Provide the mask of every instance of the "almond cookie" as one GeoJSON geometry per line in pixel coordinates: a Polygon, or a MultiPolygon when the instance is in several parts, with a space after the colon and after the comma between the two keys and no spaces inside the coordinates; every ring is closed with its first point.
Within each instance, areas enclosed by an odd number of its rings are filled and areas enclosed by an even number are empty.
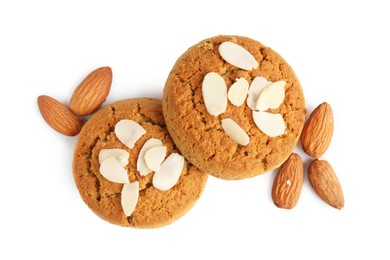
{"type": "Polygon", "coordinates": [[[151,228],[160,227],[172,223],[189,211],[201,195],[207,180],[207,175],[189,163],[180,155],[168,133],[162,113],[161,100],[144,97],[143,99],[127,99],[111,104],[94,114],[86,123],[81,130],[74,154],[73,173],[76,184],[82,198],[92,211],[108,222],[122,226],[141,228],[151,228]]]}
{"type": "Polygon", "coordinates": [[[306,111],[303,91],[297,77],[292,69],[283,58],[270,48],[252,39],[238,36],[217,36],[202,41],[188,49],[176,62],[167,79],[163,95],[163,111],[169,133],[180,151],[189,161],[203,171],[221,179],[244,179],[258,175],[276,168],[286,160],[296,145],[303,127],[306,111]]]}

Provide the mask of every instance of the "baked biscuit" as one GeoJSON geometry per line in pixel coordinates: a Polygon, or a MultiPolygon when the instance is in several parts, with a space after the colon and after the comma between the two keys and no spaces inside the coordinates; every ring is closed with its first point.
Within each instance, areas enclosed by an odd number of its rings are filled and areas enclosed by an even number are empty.
{"type": "Polygon", "coordinates": [[[73,173],[77,187],[83,200],[98,216],[107,221],[117,225],[140,228],[151,228],[160,227],[171,223],[179,218],[189,211],[201,195],[207,180],[207,175],[186,161],[177,184],[167,191],[162,191],[155,188],[152,183],[154,172],[142,177],[137,170],[137,158],[144,143],[151,138],[159,139],[167,149],[167,157],[177,150],[166,128],[162,112],[161,100],[143,97],[143,99],[128,99],[111,104],[99,111],[90,118],[83,127],[74,152],[73,173]],[[100,173],[99,154],[102,149],[117,148],[124,149],[130,154],[127,167],[127,173],[130,182],[139,181],[139,197],[135,209],[129,217],[125,215],[121,205],[121,191],[124,184],[116,183],[109,181],[100,173]],[[146,131],[131,149],[118,140],[114,130],[117,122],[123,119],[130,119],[142,126],[146,131]]]}
{"type": "Polygon", "coordinates": [[[204,40],[188,49],[176,62],[167,79],[163,95],[163,111],[169,133],[181,153],[193,164],[203,171],[221,179],[243,179],[255,176],[274,169],[282,164],[290,155],[298,140],[303,127],[306,111],[303,91],[297,77],[292,69],[283,58],[270,48],[252,39],[238,36],[217,36],[212,38],[204,40]],[[246,79],[249,84],[257,77],[262,77],[271,82],[284,81],[285,97],[279,107],[266,110],[267,113],[281,114],[286,128],[280,136],[271,137],[261,131],[254,120],[253,111],[248,105],[246,100],[240,107],[228,102],[225,112],[216,116],[210,114],[206,108],[202,89],[202,85],[206,75],[211,72],[215,72],[220,75],[226,83],[227,91],[238,78],[246,79]],[[247,50],[255,58],[259,66],[249,70],[240,68],[227,62],[221,55],[219,47],[223,42],[230,42],[235,43],[247,50]],[[250,138],[249,144],[242,145],[237,143],[225,132],[221,122],[227,118],[232,119],[250,138]]]}

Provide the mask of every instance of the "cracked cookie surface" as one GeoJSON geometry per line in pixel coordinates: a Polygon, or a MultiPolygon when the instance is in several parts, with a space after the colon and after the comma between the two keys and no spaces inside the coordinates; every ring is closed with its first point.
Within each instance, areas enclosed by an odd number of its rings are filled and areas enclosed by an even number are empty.
{"type": "Polygon", "coordinates": [[[282,164],[290,155],[298,140],[303,127],[306,111],[303,91],[298,79],[292,69],[283,58],[271,49],[254,40],[245,37],[235,36],[218,36],[204,40],[188,49],[176,62],[167,79],[163,95],[163,111],[169,133],[182,154],[192,163],[205,172],[222,179],[243,179],[255,176],[274,169],[282,164]],[[269,137],[260,131],[256,126],[252,116],[252,111],[245,103],[237,108],[229,102],[225,112],[217,117],[208,114],[202,97],[202,83],[205,75],[210,72],[215,72],[222,76],[226,83],[228,89],[239,78],[245,78],[250,84],[256,76],[261,76],[272,82],[282,80],[286,81],[284,102],[276,109],[269,109],[268,112],[279,113],[283,116],[287,129],[284,135],[277,137],[269,137]],[[240,69],[224,61],[218,50],[219,45],[227,40],[242,46],[251,53],[260,64],[258,68],[248,71],[240,69]],[[221,122],[225,118],[231,118],[250,136],[250,143],[246,146],[242,146],[233,141],[222,129],[221,122]]]}
{"type": "Polygon", "coordinates": [[[138,155],[144,143],[151,138],[160,139],[167,148],[167,155],[178,151],[168,133],[162,113],[161,100],[148,98],[140,99],[127,99],[112,104],[99,111],[91,117],[83,127],[75,148],[73,164],[73,173],[76,185],[84,202],[100,217],[114,224],[142,228],[152,228],[167,225],[178,219],[191,209],[202,193],[208,176],[186,161],[178,183],[168,191],[161,191],[154,188],[152,184],[153,173],[143,177],[139,175],[136,167],[138,155]],[[139,181],[140,188],[139,199],[134,212],[130,217],[126,217],[121,206],[121,192],[123,184],[113,183],[104,178],[100,173],[98,156],[100,151],[105,148],[122,148],[130,153],[129,163],[127,167],[130,182],[139,181]],[[118,140],[114,132],[115,123],[123,119],[130,119],[136,121],[147,131],[138,141],[132,150],[127,147],[118,140]]]}

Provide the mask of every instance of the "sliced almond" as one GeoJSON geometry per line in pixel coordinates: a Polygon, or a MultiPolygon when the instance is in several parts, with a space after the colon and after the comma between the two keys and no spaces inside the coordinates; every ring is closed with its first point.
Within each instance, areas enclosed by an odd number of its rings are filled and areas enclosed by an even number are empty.
{"type": "Polygon", "coordinates": [[[223,78],[218,74],[214,72],[210,72],[203,78],[202,88],[202,92],[205,105],[207,110],[209,114],[216,116],[225,112],[227,105],[227,89],[226,84],[223,78]]]}
{"type": "Polygon", "coordinates": [[[223,42],[219,47],[219,51],[223,59],[229,63],[239,68],[246,70],[251,70],[256,68],[260,65],[259,64],[253,56],[246,49],[239,45],[232,42],[223,42]]]}
{"type": "Polygon", "coordinates": [[[248,94],[249,85],[248,81],[244,78],[238,78],[235,83],[230,86],[228,93],[228,98],[231,103],[236,106],[241,106],[244,102],[248,94]]]}
{"type": "Polygon", "coordinates": [[[135,146],[134,145],[141,136],[146,133],[145,129],[140,125],[134,121],[125,119],[120,121],[115,125],[115,130],[114,130],[117,137],[121,142],[131,149],[135,146]]]}
{"type": "Polygon", "coordinates": [[[284,88],[287,82],[283,81],[277,81],[269,84],[262,90],[260,94],[256,104],[256,108],[260,111],[265,111],[270,108],[275,109],[279,107],[282,103],[285,97],[285,92],[284,88]]]}
{"type": "Polygon", "coordinates": [[[147,140],[141,149],[138,156],[137,163],[137,169],[139,172],[141,176],[145,176],[148,174],[152,172],[152,171],[147,165],[145,161],[145,153],[151,148],[157,146],[162,146],[162,144],[161,140],[154,138],[150,138],[152,139],[147,140]]]}
{"type": "Polygon", "coordinates": [[[147,150],[144,157],[145,162],[147,166],[150,170],[155,171],[155,172],[159,170],[161,164],[164,160],[166,155],[166,147],[164,146],[154,146],[147,150]]]}
{"type": "Polygon", "coordinates": [[[127,172],[127,170],[123,168],[119,162],[117,161],[115,157],[111,157],[106,159],[100,164],[100,173],[108,180],[112,182],[119,183],[129,183],[127,172]]]}
{"type": "Polygon", "coordinates": [[[172,153],[161,165],[159,170],[154,174],[153,179],[153,186],[157,189],[164,191],[171,189],[177,182],[178,181],[184,166],[184,157],[176,153],[172,153]]]}
{"type": "Polygon", "coordinates": [[[249,137],[243,129],[235,122],[231,119],[229,119],[231,118],[221,119],[222,127],[227,134],[232,140],[241,145],[245,146],[250,142],[250,138],[249,137]]]}
{"type": "Polygon", "coordinates": [[[131,216],[137,204],[139,195],[139,184],[138,180],[133,182],[124,184],[121,194],[121,203],[124,213],[127,217],[131,216]]]}
{"type": "Polygon", "coordinates": [[[260,130],[265,134],[271,137],[274,137],[279,136],[284,134],[286,128],[284,120],[281,114],[274,114],[266,112],[261,112],[253,111],[253,118],[255,123],[260,130]]]}
{"type": "Polygon", "coordinates": [[[101,164],[104,160],[108,158],[113,157],[117,160],[122,167],[128,165],[128,160],[130,156],[130,154],[125,150],[117,148],[113,148],[115,149],[102,149],[99,154],[99,163],[101,164]]]}
{"type": "Polygon", "coordinates": [[[253,110],[257,110],[256,105],[257,107],[257,102],[259,98],[260,94],[265,87],[270,83],[266,78],[262,77],[256,77],[252,82],[248,91],[247,105],[253,110]]]}

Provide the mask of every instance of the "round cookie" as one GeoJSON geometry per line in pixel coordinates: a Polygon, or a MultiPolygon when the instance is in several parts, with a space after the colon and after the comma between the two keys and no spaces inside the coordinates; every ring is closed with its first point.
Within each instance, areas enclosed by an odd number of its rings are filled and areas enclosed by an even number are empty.
{"type": "Polygon", "coordinates": [[[243,179],[255,176],[274,169],[282,164],[290,155],[298,140],[303,127],[306,111],[303,91],[298,79],[292,69],[281,56],[271,49],[252,39],[238,36],[217,36],[212,38],[204,40],[188,49],[176,62],[167,79],[163,95],[163,111],[169,133],[180,151],[189,161],[203,171],[221,179],[243,179]],[[210,115],[206,109],[202,92],[202,85],[205,75],[210,72],[218,73],[224,80],[228,89],[239,78],[245,78],[249,84],[257,77],[263,77],[272,82],[282,80],[286,82],[285,91],[285,97],[281,105],[275,109],[267,109],[268,113],[281,113],[286,127],[284,134],[276,137],[269,137],[260,130],[255,123],[252,115],[253,111],[248,106],[246,102],[238,107],[229,102],[225,112],[217,116],[210,115]],[[228,41],[235,43],[246,49],[260,65],[256,68],[251,70],[243,70],[225,61],[218,50],[221,43],[228,41]],[[238,144],[229,137],[222,127],[221,120],[229,117],[234,121],[246,132],[250,139],[249,145],[244,146],[238,144]]]}
{"type": "Polygon", "coordinates": [[[127,99],[112,104],[99,111],[90,118],[83,127],[79,135],[79,139],[74,152],[73,173],[77,187],[84,202],[100,217],[107,221],[117,225],[141,228],[151,228],[160,227],[171,223],[179,218],[189,211],[201,195],[207,180],[207,174],[202,173],[199,169],[189,163],[185,160],[183,169],[178,182],[174,187],[166,191],[162,191],[155,188],[152,183],[154,172],[142,177],[137,170],[137,161],[138,155],[144,143],[151,138],[156,138],[162,141],[163,145],[167,147],[167,157],[177,150],[166,128],[162,112],[161,100],[143,97],[143,99],[127,99]],[[121,205],[121,192],[123,185],[109,181],[100,174],[99,153],[103,148],[118,148],[123,149],[130,153],[129,162],[127,169],[129,182],[139,181],[139,198],[135,209],[130,217],[126,217],[121,205]],[[134,147],[130,149],[120,142],[116,136],[114,130],[116,123],[123,119],[129,119],[139,123],[147,132],[136,142],[134,147]]]}

